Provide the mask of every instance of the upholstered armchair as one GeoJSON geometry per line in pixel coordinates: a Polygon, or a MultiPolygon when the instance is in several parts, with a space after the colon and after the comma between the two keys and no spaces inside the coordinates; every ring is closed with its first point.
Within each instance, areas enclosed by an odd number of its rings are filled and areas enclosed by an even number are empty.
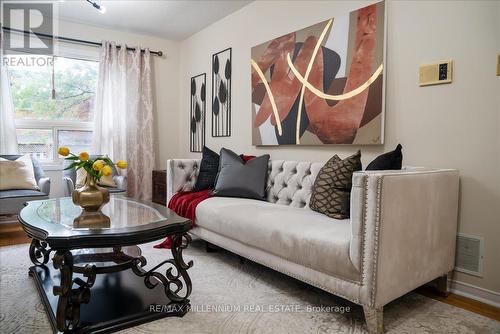
{"type": "MultiPolygon", "coordinates": [[[[20,189],[6,190],[0,191],[0,214],[18,214],[23,207],[25,202],[33,200],[37,200],[48,199],[50,191],[50,178],[44,176],[44,172],[38,160],[32,157],[32,162],[34,171],[34,175],[39,188],[39,190],[20,189]]],[[[10,160],[16,160],[23,155],[0,155],[0,157],[10,160]]]]}
{"type": "MultiPolygon", "coordinates": [[[[109,194],[124,194],[127,188],[126,185],[126,177],[119,175],[117,170],[115,166],[112,166],[112,177],[118,187],[103,187],[109,190],[109,194]]],[[[70,196],[75,188],[76,182],[76,171],[73,169],[69,170],[63,170],[63,184],[64,188],[65,196],[70,196]]],[[[64,160],[64,169],[73,161],[64,160]]],[[[89,159],[95,159],[96,155],[92,155],[89,159]]]]}

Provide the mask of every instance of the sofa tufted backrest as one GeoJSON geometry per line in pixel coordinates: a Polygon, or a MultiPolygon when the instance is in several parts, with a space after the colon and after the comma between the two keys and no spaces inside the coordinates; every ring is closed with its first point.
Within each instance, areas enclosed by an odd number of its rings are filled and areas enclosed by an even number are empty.
{"type": "MultiPolygon", "coordinates": [[[[266,189],[266,200],[269,202],[301,208],[308,207],[313,185],[317,175],[324,163],[299,162],[295,161],[275,160],[270,160],[268,166],[268,175],[266,189]]],[[[189,191],[193,189],[199,172],[200,159],[176,159],[168,161],[167,172],[167,187],[168,191],[167,195],[168,201],[174,193],[181,191],[189,191]]]]}
{"type": "Polygon", "coordinates": [[[167,200],[168,202],[173,194],[182,191],[189,191],[193,189],[195,185],[199,171],[199,166],[202,159],[172,159],[167,161],[167,200]]]}
{"type": "Polygon", "coordinates": [[[268,202],[291,206],[301,208],[308,207],[314,182],[319,171],[324,164],[322,163],[303,162],[279,160],[271,160],[269,163],[267,184],[266,191],[268,202]]]}

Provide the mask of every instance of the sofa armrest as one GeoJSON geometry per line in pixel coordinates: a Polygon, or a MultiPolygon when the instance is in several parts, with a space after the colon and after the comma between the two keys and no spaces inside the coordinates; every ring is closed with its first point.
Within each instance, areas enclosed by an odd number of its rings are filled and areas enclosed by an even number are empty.
{"type": "Polygon", "coordinates": [[[457,170],[419,169],[397,171],[356,172],[353,178],[353,192],[351,196],[351,220],[352,236],[350,254],[352,262],[360,270],[364,284],[369,287],[361,297],[363,304],[378,308],[414,289],[452,270],[454,266],[455,248],[457,230],[459,191],[459,176],[457,170]]]}
{"type": "Polygon", "coordinates": [[[40,191],[48,195],[50,194],[50,189],[51,183],[50,178],[46,177],[43,177],[38,180],[38,186],[40,189],[40,191]]]}
{"type": "Polygon", "coordinates": [[[122,175],[115,175],[113,178],[114,182],[115,181],[117,188],[125,190],[127,189],[127,180],[126,176],[122,175]]]}
{"type": "Polygon", "coordinates": [[[74,189],[74,185],[73,181],[70,177],[64,176],[63,179],[64,192],[65,196],[71,196],[72,193],[74,189]]]}
{"type": "Polygon", "coordinates": [[[172,196],[177,192],[182,191],[188,191],[192,190],[196,182],[198,176],[201,159],[169,159],[167,162],[167,204],[172,196]]]}

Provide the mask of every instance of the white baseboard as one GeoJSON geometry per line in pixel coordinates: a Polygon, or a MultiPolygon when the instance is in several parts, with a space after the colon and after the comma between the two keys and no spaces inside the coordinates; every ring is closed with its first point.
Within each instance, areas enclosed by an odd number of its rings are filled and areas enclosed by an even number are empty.
{"type": "Polygon", "coordinates": [[[451,280],[451,286],[450,291],[455,294],[462,296],[479,301],[486,304],[491,305],[495,307],[500,308],[500,293],[472,285],[467,283],[454,280],[451,280]]]}

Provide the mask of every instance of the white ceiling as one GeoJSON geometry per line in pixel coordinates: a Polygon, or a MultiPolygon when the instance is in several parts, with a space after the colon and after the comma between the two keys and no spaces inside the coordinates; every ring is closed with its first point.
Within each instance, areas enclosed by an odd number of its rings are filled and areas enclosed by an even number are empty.
{"type": "Polygon", "coordinates": [[[252,2],[247,0],[215,1],[191,0],[177,1],[143,1],[139,0],[133,1],[108,0],[104,1],[97,0],[97,3],[106,7],[106,13],[102,14],[84,0],[59,1],[59,18],[65,20],[118,30],[142,34],[151,35],[173,40],[182,40],[201,30],[211,24],[252,2]]]}

